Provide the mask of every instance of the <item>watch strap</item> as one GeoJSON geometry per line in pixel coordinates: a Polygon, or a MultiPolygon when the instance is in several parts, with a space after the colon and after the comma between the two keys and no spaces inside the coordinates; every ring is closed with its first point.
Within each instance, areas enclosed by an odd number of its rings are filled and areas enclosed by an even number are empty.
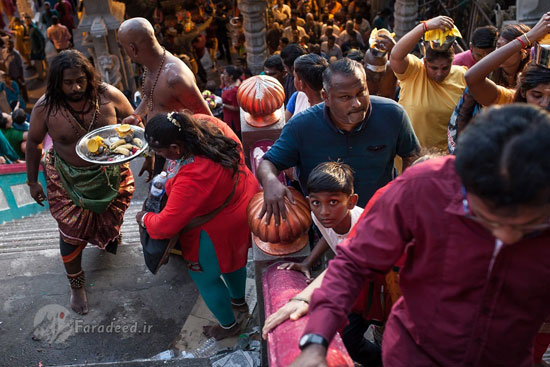
{"type": "Polygon", "coordinates": [[[321,345],[328,349],[329,344],[326,338],[321,335],[317,334],[306,334],[301,337],[299,345],[300,349],[304,349],[306,347],[311,344],[316,344],[321,345]]]}

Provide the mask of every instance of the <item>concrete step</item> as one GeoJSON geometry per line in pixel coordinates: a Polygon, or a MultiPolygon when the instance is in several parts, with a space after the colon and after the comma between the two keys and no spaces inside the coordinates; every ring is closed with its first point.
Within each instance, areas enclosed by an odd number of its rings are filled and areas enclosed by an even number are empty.
{"type": "MultiPolygon", "coordinates": [[[[30,251],[37,251],[47,249],[57,249],[59,234],[56,221],[49,212],[43,212],[36,215],[2,224],[0,226],[0,254],[25,252],[30,251]]],[[[139,228],[135,220],[135,215],[142,209],[143,201],[133,201],[126,212],[121,230],[122,236],[122,245],[139,245],[139,228]]]]}

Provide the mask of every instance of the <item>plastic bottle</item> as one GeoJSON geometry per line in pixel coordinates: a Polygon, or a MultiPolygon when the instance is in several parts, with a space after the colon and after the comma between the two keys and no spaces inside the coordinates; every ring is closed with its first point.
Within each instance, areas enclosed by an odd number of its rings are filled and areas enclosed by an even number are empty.
{"type": "Polygon", "coordinates": [[[175,356],[175,355],[174,351],[169,349],[170,350],[166,350],[156,355],[151,358],[153,360],[169,360],[174,358],[175,356]]]}
{"type": "Polygon", "coordinates": [[[165,191],[165,186],[167,179],[167,173],[164,171],[154,177],[150,190],[150,194],[147,200],[146,207],[146,211],[158,213],[161,209],[161,203],[162,197],[165,191]]]}
{"type": "Polygon", "coordinates": [[[193,353],[194,357],[197,358],[209,358],[220,350],[220,346],[217,342],[215,338],[209,338],[198,347],[193,353]]]}
{"type": "Polygon", "coordinates": [[[234,348],[234,350],[246,350],[250,343],[250,338],[248,334],[246,333],[244,333],[240,335],[236,344],[234,348]]]}

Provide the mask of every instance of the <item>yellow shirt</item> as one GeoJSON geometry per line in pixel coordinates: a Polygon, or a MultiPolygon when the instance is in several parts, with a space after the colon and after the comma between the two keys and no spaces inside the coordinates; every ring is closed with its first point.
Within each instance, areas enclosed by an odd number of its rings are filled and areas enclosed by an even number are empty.
{"type": "Polygon", "coordinates": [[[498,85],[497,86],[497,97],[495,101],[491,104],[501,105],[508,104],[512,104],[514,101],[514,99],[516,91],[515,89],[508,88],[498,85]]]}
{"type": "Polygon", "coordinates": [[[449,74],[443,82],[437,82],[429,79],[423,62],[415,56],[408,54],[408,67],[403,74],[396,74],[401,86],[399,103],[404,107],[410,119],[416,135],[422,148],[435,148],[444,152],[448,150],[447,131],[450,117],[461,97],[466,86],[464,75],[467,69],[461,66],[453,65],[449,74]]]}

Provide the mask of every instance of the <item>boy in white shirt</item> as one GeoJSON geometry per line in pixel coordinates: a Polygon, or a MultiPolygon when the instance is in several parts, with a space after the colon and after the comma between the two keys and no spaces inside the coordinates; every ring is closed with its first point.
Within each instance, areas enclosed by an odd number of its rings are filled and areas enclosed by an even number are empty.
{"type": "Polygon", "coordinates": [[[336,253],[338,244],[346,238],[364,210],[356,205],[359,196],[353,192],[353,171],[348,165],[340,162],[324,162],[315,167],[309,175],[307,185],[308,194],[307,198],[310,204],[313,220],[323,236],[308,257],[302,263],[285,263],[279,266],[279,269],[290,269],[303,272],[311,280],[310,268],[329,248],[336,253]]]}

